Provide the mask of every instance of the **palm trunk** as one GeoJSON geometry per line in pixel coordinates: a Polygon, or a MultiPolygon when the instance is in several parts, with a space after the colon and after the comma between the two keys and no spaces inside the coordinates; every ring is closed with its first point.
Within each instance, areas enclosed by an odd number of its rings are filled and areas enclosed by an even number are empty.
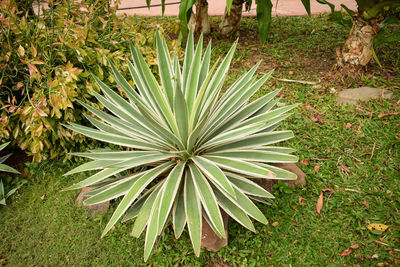
{"type": "Polygon", "coordinates": [[[372,56],[373,38],[376,36],[380,29],[380,27],[375,19],[369,20],[365,20],[358,16],[353,16],[353,25],[349,35],[342,49],[337,49],[337,61],[339,66],[343,66],[346,64],[350,64],[356,66],[365,66],[370,60],[372,56]]]}
{"type": "Polygon", "coordinates": [[[198,0],[196,4],[196,21],[195,30],[196,32],[209,33],[211,28],[210,25],[208,17],[208,4],[207,0],[198,0]]]}
{"type": "Polygon", "coordinates": [[[229,14],[225,8],[225,13],[221,23],[219,26],[220,32],[223,34],[232,34],[238,31],[239,29],[241,19],[244,0],[233,0],[233,1],[230,12],[229,14]]]}
{"type": "Polygon", "coordinates": [[[193,12],[188,23],[190,27],[194,27],[195,32],[209,33],[211,29],[208,17],[208,4],[207,0],[198,0],[196,3],[196,11],[195,13],[193,12]]]}

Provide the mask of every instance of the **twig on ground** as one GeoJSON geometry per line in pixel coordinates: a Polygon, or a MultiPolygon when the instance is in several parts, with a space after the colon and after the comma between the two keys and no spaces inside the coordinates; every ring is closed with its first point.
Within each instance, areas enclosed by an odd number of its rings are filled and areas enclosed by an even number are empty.
{"type": "Polygon", "coordinates": [[[305,84],[314,85],[318,84],[318,82],[306,81],[299,80],[295,80],[280,78],[275,77],[271,76],[271,78],[272,78],[279,81],[288,82],[296,83],[305,84]]]}
{"type": "Polygon", "coordinates": [[[377,243],[385,246],[389,246],[389,244],[376,240],[374,241],[377,243]]]}
{"type": "Polygon", "coordinates": [[[363,193],[359,191],[354,189],[345,188],[344,190],[347,191],[359,193],[363,193]]]}

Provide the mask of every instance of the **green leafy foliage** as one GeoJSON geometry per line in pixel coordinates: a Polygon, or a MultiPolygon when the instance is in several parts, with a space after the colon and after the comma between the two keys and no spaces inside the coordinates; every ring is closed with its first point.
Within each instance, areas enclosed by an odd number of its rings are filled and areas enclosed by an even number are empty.
{"type": "MultiPolygon", "coordinates": [[[[8,190],[5,190],[5,185],[2,178],[0,178],[0,204],[2,205],[6,205],[6,199],[12,195],[18,188],[19,187],[12,188],[8,190]]],[[[4,172],[18,174],[19,172],[13,168],[3,163],[9,158],[10,154],[3,156],[0,159],[0,172],[4,172]]],[[[8,142],[1,145],[0,146],[0,151],[1,151],[10,143],[8,142]]],[[[7,188],[7,183],[6,186],[7,188]]]]}
{"type": "MultiPolygon", "coordinates": [[[[153,27],[137,18],[116,16],[116,7],[110,7],[108,1],[61,1],[55,6],[46,10],[42,9],[40,16],[30,16],[22,11],[14,1],[1,1],[0,8],[1,17],[0,22],[0,103],[2,107],[0,117],[0,139],[15,140],[21,149],[26,150],[37,161],[44,159],[67,155],[73,147],[82,149],[91,144],[84,136],[76,134],[62,127],[61,123],[66,120],[80,122],[84,119],[83,109],[77,104],[78,100],[86,103],[93,99],[93,93],[100,90],[89,73],[97,75],[101,79],[112,81],[106,70],[108,65],[107,58],[112,58],[118,68],[130,54],[128,40],[134,40],[139,49],[144,52],[152,70],[156,72],[153,27]]],[[[97,108],[103,109],[101,105],[92,104],[97,108]]]]}
{"type": "Polygon", "coordinates": [[[117,198],[123,197],[103,232],[103,237],[125,213],[124,222],[136,217],[132,232],[132,236],[139,237],[147,226],[143,259],[148,259],[156,240],[171,216],[176,237],[180,236],[186,223],[195,253],[199,257],[200,251],[202,217],[206,218],[217,235],[224,238],[225,234],[220,208],[249,230],[255,231],[251,218],[264,224],[268,221],[252,200],[260,201],[274,197],[250,179],[268,179],[289,180],[296,179],[296,175],[269,164],[280,162],[297,162],[297,157],[291,154],[291,150],[280,150],[272,145],[293,137],[292,131],[274,131],[296,105],[291,105],[273,109],[272,99],[280,92],[276,90],[255,101],[248,103],[250,97],[256,93],[270,76],[272,71],[257,80],[255,74],[259,63],[238,79],[219,98],[237,43],[233,45],[220,65],[216,64],[210,68],[211,47],[209,43],[202,57],[203,36],[195,47],[192,31],[188,38],[182,68],[176,55],[171,59],[165,39],[156,34],[157,55],[160,82],[154,77],[136,45],[131,47],[133,63],[127,62],[136,91],[111,62],[112,78],[128,98],[122,97],[100,80],[96,79],[103,95],[95,93],[95,97],[110,113],[105,112],[84,104],[98,119],[89,119],[97,129],[70,123],[67,128],[94,139],[126,147],[126,150],[91,150],[87,153],[74,153],[92,160],[69,171],[66,175],[92,170],[100,171],[68,189],[77,189],[86,186],[96,186],[96,193],[91,193],[85,204],[90,205],[117,198]],[[145,166],[145,171],[133,173],[121,178],[113,177],[117,173],[138,167],[145,166]]]}

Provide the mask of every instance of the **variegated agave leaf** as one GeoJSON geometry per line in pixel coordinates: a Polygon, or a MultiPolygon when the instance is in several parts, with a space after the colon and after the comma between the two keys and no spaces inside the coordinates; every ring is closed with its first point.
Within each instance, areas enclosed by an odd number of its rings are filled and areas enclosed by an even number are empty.
{"type": "Polygon", "coordinates": [[[98,118],[87,117],[95,129],[71,123],[66,128],[100,141],[126,147],[122,150],[98,150],[75,154],[92,160],[68,172],[67,175],[91,170],[99,171],[68,189],[76,189],[96,184],[97,188],[84,203],[89,205],[121,197],[122,199],[104,230],[103,237],[121,217],[125,221],[135,218],[132,235],[138,237],[146,229],[145,237],[144,260],[148,259],[156,240],[171,217],[177,239],[187,225],[196,256],[200,254],[202,218],[206,218],[218,236],[224,237],[225,233],[221,213],[221,209],[249,230],[254,231],[252,219],[267,224],[267,220],[252,200],[262,201],[273,196],[248,178],[267,179],[296,179],[296,175],[268,164],[279,162],[297,162],[297,157],[291,154],[294,150],[275,146],[279,142],[294,137],[292,131],[274,131],[280,123],[296,105],[291,105],[273,109],[279,89],[249,103],[249,99],[267,80],[271,72],[258,79],[254,77],[259,63],[243,75],[227,89],[223,96],[219,97],[237,44],[235,42],[221,63],[210,67],[211,55],[211,44],[207,46],[203,54],[203,41],[201,36],[195,48],[193,34],[189,34],[182,68],[176,54],[171,58],[165,41],[157,32],[156,37],[160,82],[153,75],[137,47],[131,44],[132,62],[128,62],[128,67],[136,89],[132,87],[110,61],[114,79],[127,97],[122,97],[97,78],[102,94],[93,94],[109,112],[105,112],[81,103],[98,118]],[[114,177],[119,173],[139,167],[146,166],[145,170],[120,178],[114,177]]]}

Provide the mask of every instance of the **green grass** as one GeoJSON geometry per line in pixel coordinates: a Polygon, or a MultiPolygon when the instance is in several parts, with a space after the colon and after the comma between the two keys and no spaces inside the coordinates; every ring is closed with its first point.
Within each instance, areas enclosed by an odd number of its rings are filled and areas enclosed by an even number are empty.
{"type": "MultiPolygon", "coordinates": [[[[195,257],[186,231],[178,241],[173,238],[172,228],[168,227],[157,243],[148,263],[154,266],[187,265],[198,266],[224,262],[234,266],[264,266],[268,264],[287,266],[337,266],[358,264],[363,266],[390,265],[399,264],[400,256],[400,129],[399,114],[378,118],[379,114],[398,112],[400,95],[399,48],[382,47],[377,53],[386,71],[380,70],[373,62],[363,77],[327,77],[334,62],[334,48],[343,44],[348,29],[328,22],[326,15],[309,17],[299,17],[274,19],[267,43],[261,48],[258,43],[255,20],[246,18],[242,22],[239,46],[227,81],[228,85],[243,72],[260,59],[264,59],[259,72],[275,68],[274,76],[289,79],[321,81],[317,87],[295,83],[285,83],[270,79],[260,91],[257,97],[273,89],[283,87],[281,103],[302,103],[294,115],[283,124],[282,128],[293,130],[296,136],[285,145],[296,148],[298,156],[310,164],[300,166],[307,175],[307,186],[301,189],[289,190],[281,185],[277,186],[277,200],[273,206],[259,205],[271,224],[266,226],[255,222],[258,233],[251,233],[232,220],[229,223],[229,245],[215,254],[203,250],[199,259],[195,257]],[[355,106],[339,106],[335,104],[335,94],[330,91],[365,85],[389,88],[394,92],[394,100],[375,100],[355,106]],[[323,209],[319,216],[315,214],[318,197],[324,188],[334,189],[334,194],[325,194],[323,209]],[[384,232],[372,232],[366,228],[371,223],[382,223],[390,227],[384,232]],[[338,255],[353,244],[360,245],[349,256],[338,255]],[[310,119],[316,112],[323,122],[314,122],[310,119]],[[299,197],[305,198],[303,207],[299,202],[299,197]],[[317,165],[321,165],[318,172],[313,168],[317,165]],[[278,222],[277,226],[272,226],[272,222],[278,222]]],[[[5,259],[9,266],[54,266],[65,264],[76,266],[99,266],[142,265],[144,238],[135,239],[129,236],[133,223],[119,224],[105,238],[99,238],[117,203],[113,203],[108,214],[91,219],[87,219],[83,208],[77,207],[74,202],[77,192],[60,191],[68,186],[83,179],[83,175],[63,177],[64,173],[72,168],[72,164],[59,160],[27,165],[25,171],[29,172],[28,183],[12,196],[7,207],[0,207],[0,260],[5,259]]],[[[212,37],[215,56],[223,55],[236,37],[224,38],[213,32],[212,37]]],[[[174,21],[170,19],[152,18],[168,29],[174,21]]]]}

